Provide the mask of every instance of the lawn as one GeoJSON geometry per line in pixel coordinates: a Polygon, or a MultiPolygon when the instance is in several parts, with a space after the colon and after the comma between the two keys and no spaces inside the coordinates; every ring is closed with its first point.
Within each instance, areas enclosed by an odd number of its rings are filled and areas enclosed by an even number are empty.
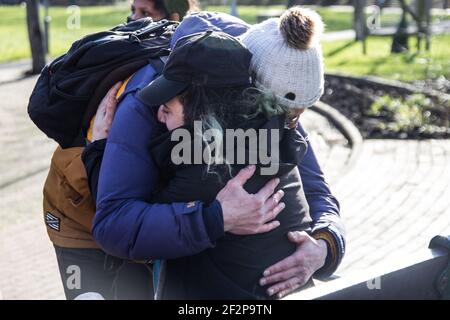
{"type": "MultiPolygon", "coordinates": [[[[117,6],[89,7],[81,7],[81,29],[71,29],[66,28],[66,22],[69,16],[64,7],[50,7],[51,24],[50,29],[50,55],[55,56],[62,54],[69,48],[71,43],[87,34],[109,28],[124,21],[128,13],[128,7],[123,5],[117,6]]],[[[0,62],[20,59],[30,57],[29,48],[25,17],[25,8],[18,6],[0,6],[0,15],[2,18],[0,21],[0,62]]],[[[332,31],[343,30],[351,28],[351,12],[334,11],[328,8],[319,8],[318,10],[322,16],[327,26],[327,31],[332,31]]],[[[283,9],[283,6],[240,6],[238,10],[240,17],[251,24],[256,23],[258,14],[266,11],[283,9]]],[[[229,6],[208,6],[206,9],[210,11],[229,12],[229,6]]],[[[391,24],[398,17],[392,16],[385,16],[382,21],[383,25],[391,24]]]]}
{"type": "MultiPolygon", "coordinates": [[[[350,29],[352,26],[352,16],[350,12],[337,11],[327,8],[318,8],[317,10],[321,15],[327,27],[327,31],[334,31],[350,29]]],[[[282,10],[286,7],[282,6],[272,6],[268,7],[260,6],[242,6],[238,8],[238,13],[241,18],[251,24],[257,23],[257,16],[262,13],[273,10],[275,11],[282,10]]],[[[208,6],[207,11],[230,12],[229,7],[223,6],[208,6]]],[[[392,20],[392,15],[388,18],[392,20]]]]}
{"type": "MultiPolygon", "coordinates": [[[[422,79],[442,75],[449,76],[449,61],[445,46],[450,41],[450,36],[435,36],[432,41],[432,53],[389,55],[390,38],[370,38],[368,42],[368,55],[363,57],[360,44],[347,41],[340,41],[324,43],[327,70],[353,74],[369,74],[402,80],[422,79]]],[[[57,56],[67,51],[71,43],[85,35],[94,32],[107,29],[124,21],[128,13],[128,7],[123,5],[117,6],[89,7],[81,7],[81,24],[79,29],[67,28],[66,23],[69,16],[64,7],[50,7],[51,20],[50,33],[50,56],[57,56]]],[[[25,17],[25,8],[18,6],[0,6],[0,62],[28,58],[30,54],[25,17]]],[[[319,8],[318,10],[327,26],[327,31],[345,30],[351,28],[352,12],[338,11],[327,8],[319,8]]],[[[270,10],[281,10],[283,6],[258,7],[252,6],[240,6],[238,10],[240,17],[250,23],[256,23],[258,14],[270,10]]],[[[395,15],[383,15],[381,21],[383,26],[393,25],[399,17],[395,15]]],[[[214,11],[229,12],[229,6],[210,6],[204,9],[214,11]]]]}
{"type": "Polygon", "coordinates": [[[393,54],[390,53],[391,38],[385,37],[370,37],[367,41],[367,55],[362,55],[362,44],[351,41],[341,41],[327,42],[323,44],[325,60],[326,70],[329,71],[358,75],[373,75],[391,79],[406,81],[436,78],[442,75],[448,79],[450,76],[450,61],[448,52],[448,45],[450,42],[450,35],[443,35],[433,36],[431,40],[431,49],[429,53],[425,52],[417,53],[415,48],[416,42],[415,37],[411,37],[409,42],[411,50],[409,53],[393,54]]]}
{"type": "MultiPolygon", "coordinates": [[[[49,12],[51,17],[50,36],[50,53],[53,57],[59,55],[67,51],[71,44],[76,40],[87,34],[107,29],[124,21],[128,13],[127,7],[121,6],[116,7],[81,7],[81,28],[77,29],[67,29],[66,22],[69,16],[63,7],[50,8],[49,12]]],[[[30,52],[26,24],[26,18],[25,9],[17,6],[0,6],[0,38],[0,61],[7,61],[30,57],[30,52]]]]}

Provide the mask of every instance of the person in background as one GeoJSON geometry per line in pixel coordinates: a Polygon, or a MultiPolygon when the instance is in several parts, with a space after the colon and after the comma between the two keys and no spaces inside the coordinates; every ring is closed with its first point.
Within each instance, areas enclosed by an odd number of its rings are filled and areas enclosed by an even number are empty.
{"type": "Polygon", "coordinates": [[[130,2],[131,12],[127,19],[128,22],[147,17],[151,17],[155,21],[166,19],[174,21],[181,21],[188,13],[199,10],[196,0],[131,0],[130,2]]]}
{"type": "MultiPolygon", "coordinates": [[[[152,271],[146,263],[138,263],[109,255],[99,248],[92,236],[92,222],[95,211],[95,202],[89,193],[89,188],[85,171],[81,158],[83,147],[65,149],[57,148],[52,157],[50,170],[44,186],[44,220],[50,240],[54,246],[62,282],[66,298],[70,300],[89,292],[94,292],[106,299],[152,299],[153,295],[152,278],[152,271]],[[79,281],[74,281],[74,277],[79,276],[79,281]],[[80,274],[74,274],[78,269],[80,274]]],[[[135,20],[149,16],[155,20],[168,19],[179,21],[189,12],[197,9],[195,0],[135,0],[130,2],[131,13],[127,20],[135,20]]],[[[112,121],[112,107],[116,100],[122,83],[117,83],[108,93],[99,106],[91,134],[96,137],[100,137],[104,134],[100,127],[106,125],[110,125],[112,121]]]]}

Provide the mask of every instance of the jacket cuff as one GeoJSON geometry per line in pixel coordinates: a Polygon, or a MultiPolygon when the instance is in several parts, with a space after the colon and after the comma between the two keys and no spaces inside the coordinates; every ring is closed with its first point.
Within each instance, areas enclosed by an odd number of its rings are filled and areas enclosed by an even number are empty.
{"type": "Polygon", "coordinates": [[[225,234],[224,229],[223,213],[220,202],[215,200],[208,206],[203,208],[203,218],[208,235],[212,243],[214,243],[225,234]]]}
{"type": "Polygon", "coordinates": [[[317,240],[321,239],[325,241],[327,245],[327,257],[324,266],[315,272],[314,277],[317,278],[325,278],[331,276],[337,269],[340,264],[344,254],[345,250],[345,244],[339,234],[333,230],[331,226],[326,227],[328,228],[317,230],[311,236],[317,240]]]}
{"type": "Polygon", "coordinates": [[[96,140],[92,142],[86,139],[86,148],[91,150],[104,151],[104,150],[106,146],[107,139],[104,139],[96,140]]]}

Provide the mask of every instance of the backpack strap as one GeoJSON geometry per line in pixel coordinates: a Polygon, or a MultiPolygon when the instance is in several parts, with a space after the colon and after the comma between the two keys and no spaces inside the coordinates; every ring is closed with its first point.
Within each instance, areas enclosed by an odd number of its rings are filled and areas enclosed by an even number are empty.
{"type": "Polygon", "coordinates": [[[178,24],[177,22],[170,21],[166,19],[163,19],[163,20],[153,23],[149,25],[134,32],[132,33],[139,39],[143,39],[148,36],[158,31],[164,30],[164,28],[171,25],[178,24]]]}

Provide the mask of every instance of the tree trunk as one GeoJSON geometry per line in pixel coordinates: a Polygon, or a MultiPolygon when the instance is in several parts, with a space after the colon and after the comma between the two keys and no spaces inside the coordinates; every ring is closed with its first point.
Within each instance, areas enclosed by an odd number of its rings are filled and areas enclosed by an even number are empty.
{"type": "Polygon", "coordinates": [[[30,44],[31,51],[32,55],[32,67],[31,74],[35,74],[40,73],[46,62],[45,59],[45,49],[42,32],[39,20],[39,0],[27,0],[26,3],[27,19],[28,33],[30,44]]]}
{"type": "Polygon", "coordinates": [[[430,0],[426,0],[425,3],[425,32],[426,50],[429,51],[430,51],[431,40],[430,41],[431,31],[431,27],[432,15],[431,17],[432,1],[430,0]]]}
{"type": "Polygon", "coordinates": [[[358,41],[363,41],[365,38],[367,33],[366,27],[367,29],[365,15],[364,11],[366,3],[366,0],[354,0],[354,19],[353,23],[356,36],[355,40],[358,41]]]}
{"type": "Polygon", "coordinates": [[[425,39],[425,47],[428,52],[430,45],[430,34],[431,12],[431,0],[417,0],[415,3],[416,7],[415,11],[418,19],[417,24],[417,50],[420,51],[421,49],[421,41],[425,39]]]}
{"type": "Polygon", "coordinates": [[[232,2],[230,8],[230,13],[232,16],[239,17],[238,10],[237,0],[232,0],[232,2]]]}
{"type": "Polygon", "coordinates": [[[406,17],[406,12],[404,9],[402,12],[401,20],[397,28],[397,32],[393,35],[393,39],[391,47],[391,53],[398,53],[406,51],[409,49],[408,40],[408,33],[407,31],[408,27],[408,23],[406,17]]]}

